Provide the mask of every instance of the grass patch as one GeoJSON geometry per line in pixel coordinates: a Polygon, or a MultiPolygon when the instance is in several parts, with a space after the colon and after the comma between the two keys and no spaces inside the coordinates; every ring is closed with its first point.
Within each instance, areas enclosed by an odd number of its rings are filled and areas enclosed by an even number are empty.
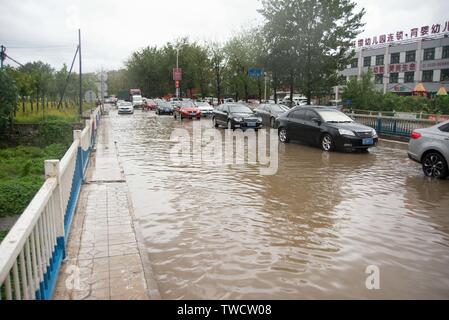
{"type": "Polygon", "coordinates": [[[22,213],[44,182],[44,161],[48,159],[61,159],[67,149],[67,145],[63,144],[52,144],[44,148],[40,148],[31,146],[21,146],[13,148],[0,149],[0,217],[12,216],[22,213]]]}
{"type": "MultiPolygon", "coordinates": [[[[25,112],[20,104],[13,122],[23,124],[37,124],[45,122],[49,122],[58,121],[74,123],[79,120],[79,110],[77,105],[71,105],[67,108],[63,108],[51,107],[42,109],[41,107],[39,111],[36,111],[36,105],[32,111],[31,109],[31,105],[28,101],[25,105],[25,112]]],[[[96,108],[95,103],[83,103],[83,111],[87,111],[96,108]]]]}
{"type": "Polygon", "coordinates": [[[9,231],[10,230],[0,230],[0,244],[2,241],[6,236],[9,231]]]}

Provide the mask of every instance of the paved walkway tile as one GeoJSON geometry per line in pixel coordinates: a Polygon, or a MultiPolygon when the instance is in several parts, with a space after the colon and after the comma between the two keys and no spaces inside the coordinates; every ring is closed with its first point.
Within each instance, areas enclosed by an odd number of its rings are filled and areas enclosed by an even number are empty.
{"type": "Polygon", "coordinates": [[[86,178],[87,183],[82,187],[76,212],[73,221],[67,245],[66,258],[62,266],[57,283],[54,299],[61,300],[128,300],[159,299],[157,288],[148,288],[152,280],[147,279],[148,273],[139,246],[138,238],[132,213],[132,206],[128,194],[128,189],[117,156],[115,146],[109,139],[109,120],[105,118],[100,127],[97,148],[92,154],[86,178]]]}

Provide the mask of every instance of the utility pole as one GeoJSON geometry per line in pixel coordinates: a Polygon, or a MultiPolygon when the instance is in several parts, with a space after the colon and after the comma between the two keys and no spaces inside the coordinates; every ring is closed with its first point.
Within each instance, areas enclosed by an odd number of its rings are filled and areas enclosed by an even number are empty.
{"type": "Polygon", "coordinates": [[[269,74],[265,73],[264,78],[264,101],[266,104],[267,100],[267,81],[268,75],[269,74]]]}
{"type": "Polygon", "coordinates": [[[1,69],[3,69],[3,65],[5,58],[6,60],[6,55],[5,50],[6,52],[6,46],[5,48],[2,44],[1,46],[0,53],[1,69]]]}
{"type": "MultiPolygon", "coordinates": [[[[176,69],[179,69],[179,47],[177,47],[176,64],[176,69]]],[[[180,92],[180,88],[177,87],[176,90],[176,96],[179,100],[180,92]]]]}
{"type": "Polygon", "coordinates": [[[79,112],[80,118],[81,118],[83,111],[82,112],[83,107],[83,103],[82,76],[82,64],[81,45],[81,31],[80,29],[78,30],[79,40],[79,82],[80,89],[79,87],[79,100],[80,98],[79,105],[79,112]]]}

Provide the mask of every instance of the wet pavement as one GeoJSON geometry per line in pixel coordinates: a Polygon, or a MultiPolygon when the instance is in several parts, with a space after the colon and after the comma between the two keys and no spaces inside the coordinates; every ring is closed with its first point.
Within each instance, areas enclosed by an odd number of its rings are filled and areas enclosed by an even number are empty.
{"type": "MultiPolygon", "coordinates": [[[[294,143],[279,146],[279,169],[275,175],[261,176],[257,165],[215,167],[206,165],[176,166],[170,159],[170,151],[174,144],[169,137],[175,127],[193,131],[191,121],[179,122],[168,116],[157,117],[154,113],[137,112],[131,116],[118,116],[113,110],[110,116],[113,133],[130,190],[135,212],[143,233],[146,248],[162,299],[234,299],[383,298],[428,299],[449,297],[449,181],[436,181],[423,177],[419,165],[409,161],[403,145],[382,143],[368,153],[325,153],[318,149],[294,143]],[[380,269],[380,290],[368,290],[365,283],[368,276],[365,272],[369,265],[380,269]]],[[[202,126],[212,128],[210,120],[203,120],[202,126]]]]}
{"type": "Polygon", "coordinates": [[[87,181],[82,187],[73,221],[71,227],[67,244],[66,257],[61,267],[54,295],[54,300],[136,300],[159,299],[159,293],[153,281],[152,272],[146,255],[142,253],[142,242],[137,223],[134,217],[129,192],[114,142],[110,139],[111,129],[108,118],[104,117],[99,128],[99,135],[96,147],[91,156],[85,180],[87,181]]]}

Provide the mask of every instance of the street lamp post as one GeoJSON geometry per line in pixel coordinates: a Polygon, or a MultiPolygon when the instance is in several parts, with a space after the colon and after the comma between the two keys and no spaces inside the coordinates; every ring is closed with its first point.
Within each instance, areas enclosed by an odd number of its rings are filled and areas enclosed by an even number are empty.
{"type": "MultiPolygon", "coordinates": [[[[178,71],[179,67],[179,49],[177,46],[176,50],[177,54],[176,55],[176,68],[178,71]]],[[[176,90],[176,96],[179,100],[180,93],[180,89],[177,85],[176,90]]]]}

